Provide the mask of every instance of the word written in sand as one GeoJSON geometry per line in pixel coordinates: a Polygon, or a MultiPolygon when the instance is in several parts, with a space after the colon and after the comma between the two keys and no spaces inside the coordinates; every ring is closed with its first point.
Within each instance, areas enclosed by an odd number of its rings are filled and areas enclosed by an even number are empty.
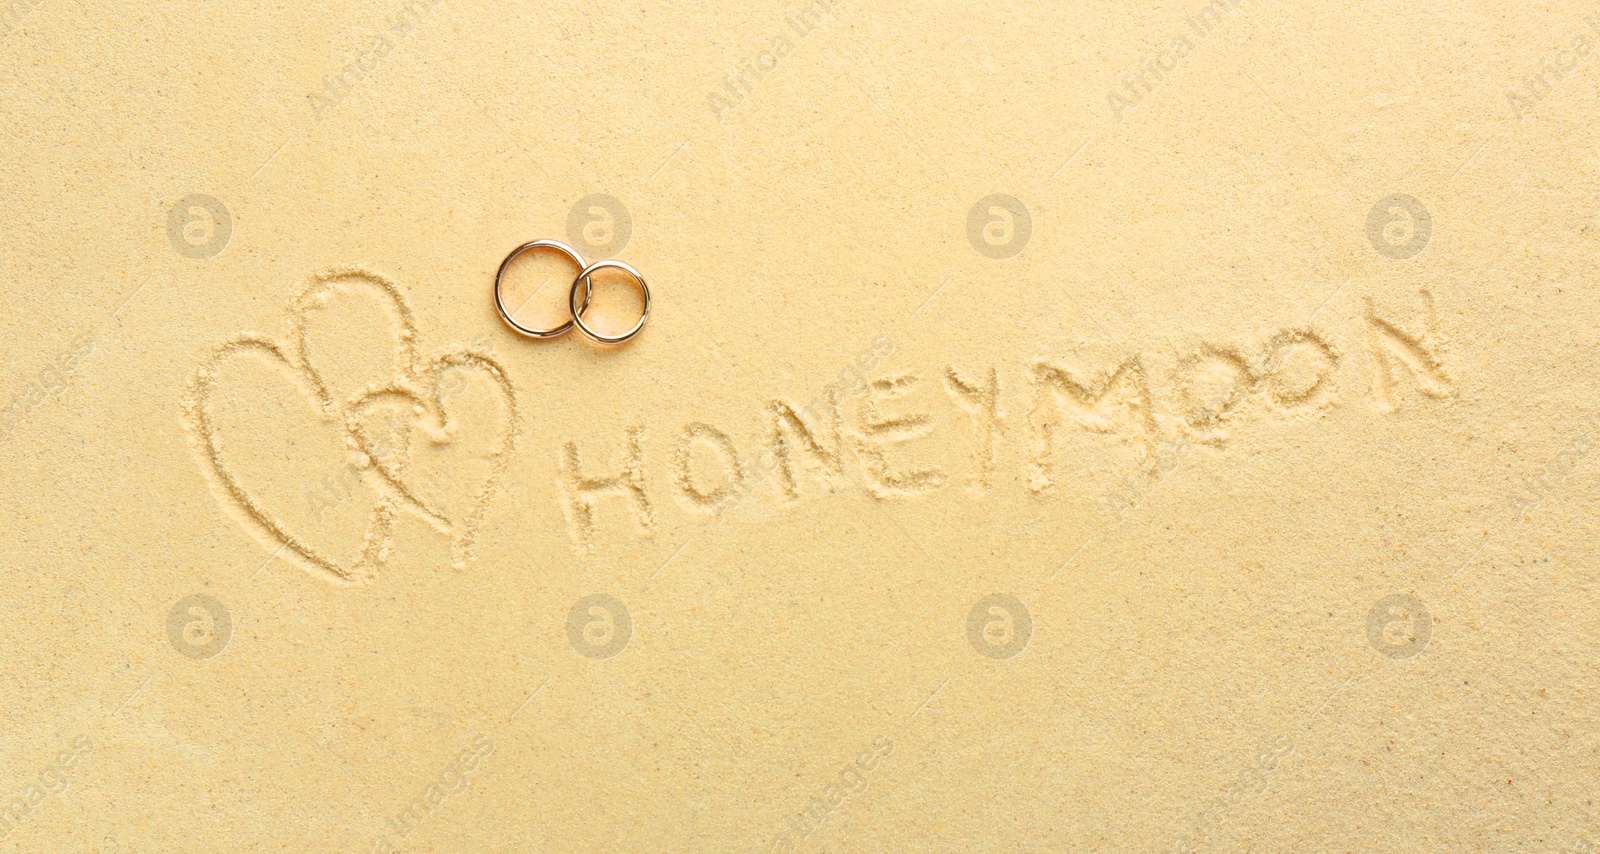
{"type": "MultiPolygon", "coordinates": [[[[725,426],[696,420],[658,439],[667,447],[667,477],[655,477],[651,429],[641,423],[623,430],[620,439],[587,437],[566,441],[555,455],[556,485],[573,545],[587,551],[606,515],[629,516],[641,536],[654,533],[662,484],[685,511],[716,515],[736,503],[793,503],[804,496],[856,485],[877,500],[900,500],[929,495],[959,483],[975,499],[1009,481],[1041,497],[1079,498],[1109,492],[1117,498],[1098,502],[1119,515],[1135,504],[1144,487],[1171,471],[1193,446],[1221,446],[1258,421],[1314,418],[1339,404],[1340,388],[1361,384],[1360,359],[1349,359],[1321,331],[1294,327],[1253,342],[1200,345],[1172,361],[1155,354],[1126,354],[1099,360],[1041,357],[1003,370],[997,365],[949,363],[922,370],[877,368],[857,387],[832,387],[823,399],[803,408],[780,396],[763,401],[752,424],[725,426]],[[758,447],[741,449],[734,436],[756,436],[758,447]]],[[[1422,294],[1420,317],[1407,324],[1384,318],[1369,304],[1353,342],[1366,351],[1366,403],[1379,412],[1394,411],[1412,392],[1437,401],[1455,397],[1455,383],[1441,359],[1445,344],[1429,296],[1422,294]]]]}

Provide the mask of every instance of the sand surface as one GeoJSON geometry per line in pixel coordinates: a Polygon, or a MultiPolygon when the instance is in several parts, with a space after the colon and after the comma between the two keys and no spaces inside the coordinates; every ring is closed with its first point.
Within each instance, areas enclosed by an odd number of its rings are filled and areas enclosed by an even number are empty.
{"type": "MultiPolygon", "coordinates": [[[[0,850],[454,852],[1593,851],[1599,842],[1598,409],[1600,6],[1563,2],[828,3],[470,3],[457,0],[110,4],[20,0],[0,9],[0,481],[0,850]],[[637,266],[654,295],[648,326],[626,346],[519,338],[496,315],[489,288],[502,257],[536,237],[637,266]]],[[[507,292],[530,324],[560,322],[575,269],[553,255],[527,255],[508,270],[507,292]]],[[[610,330],[631,323],[638,297],[614,274],[597,282],[592,316],[610,330]]]]}

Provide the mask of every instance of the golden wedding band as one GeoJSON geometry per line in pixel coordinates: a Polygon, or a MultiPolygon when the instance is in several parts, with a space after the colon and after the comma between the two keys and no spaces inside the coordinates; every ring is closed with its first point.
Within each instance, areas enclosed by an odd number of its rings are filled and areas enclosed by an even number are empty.
{"type": "Polygon", "coordinates": [[[571,330],[575,322],[589,306],[592,296],[592,285],[585,293],[582,305],[578,306],[575,289],[571,304],[574,318],[550,329],[542,330],[523,326],[513,319],[512,312],[507,310],[502,294],[502,281],[506,270],[513,260],[523,253],[540,249],[549,249],[563,254],[581,270],[586,270],[586,263],[579,253],[562,242],[542,239],[526,243],[513,250],[503,261],[496,274],[494,286],[495,303],[500,314],[507,324],[519,333],[529,337],[544,339],[557,337],[571,330]]]}
{"type": "Polygon", "coordinates": [[[580,330],[592,340],[605,344],[616,344],[624,342],[638,334],[645,324],[651,310],[651,295],[647,284],[638,271],[624,262],[612,260],[600,260],[585,266],[573,281],[569,295],[569,305],[573,313],[573,319],[580,330]],[[620,269],[630,275],[636,283],[643,299],[643,309],[640,319],[627,331],[617,336],[607,336],[595,330],[585,323],[578,302],[578,293],[581,286],[585,291],[584,304],[582,308],[586,309],[593,292],[592,274],[606,268],[620,269]]]}

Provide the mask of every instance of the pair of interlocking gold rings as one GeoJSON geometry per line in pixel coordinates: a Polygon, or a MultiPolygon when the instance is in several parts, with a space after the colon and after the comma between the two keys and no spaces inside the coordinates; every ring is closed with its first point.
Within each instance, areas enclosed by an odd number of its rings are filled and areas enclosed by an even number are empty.
{"type": "Polygon", "coordinates": [[[569,331],[575,326],[590,339],[603,344],[618,344],[628,341],[642,330],[650,313],[651,297],[647,284],[638,271],[624,262],[613,260],[603,260],[587,263],[577,251],[560,241],[541,239],[528,242],[516,248],[505,258],[496,274],[494,286],[495,303],[500,314],[507,324],[519,333],[529,337],[543,339],[558,337],[569,331]],[[502,297],[502,284],[504,275],[511,262],[524,253],[541,249],[551,250],[564,255],[581,270],[573,280],[569,293],[569,307],[572,314],[572,319],[550,329],[534,329],[518,323],[507,308],[502,297]],[[643,311],[637,322],[627,331],[615,336],[603,334],[585,322],[583,315],[588,309],[593,295],[592,274],[607,268],[618,269],[628,274],[637,285],[643,300],[643,311]],[[580,288],[583,293],[581,303],[579,297],[580,288]]]}

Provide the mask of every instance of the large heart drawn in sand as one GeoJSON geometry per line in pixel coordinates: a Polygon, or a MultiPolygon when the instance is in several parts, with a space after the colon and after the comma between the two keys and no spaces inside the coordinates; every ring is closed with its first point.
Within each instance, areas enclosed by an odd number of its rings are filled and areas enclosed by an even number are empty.
{"type": "Polygon", "coordinates": [[[203,469],[221,499],[274,554],[284,555],[317,577],[342,585],[369,582],[388,555],[396,512],[410,512],[450,538],[452,562],[459,569],[472,561],[474,540],[516,445],[516,400],[504,369],[489,354],[462,346],[419,359],[413,315],[400,289],[380,274],[347,267],[317,274],[288,307],[288,333],[282,342],[254,335],[240,336],[214,350],[195,373],[184,412],[203,469]],[[368,315],[361,324],[337,323],[340,313],[368,315]],[[356,332],[365,334],[372,346],[336,340],[356,332]]]}

